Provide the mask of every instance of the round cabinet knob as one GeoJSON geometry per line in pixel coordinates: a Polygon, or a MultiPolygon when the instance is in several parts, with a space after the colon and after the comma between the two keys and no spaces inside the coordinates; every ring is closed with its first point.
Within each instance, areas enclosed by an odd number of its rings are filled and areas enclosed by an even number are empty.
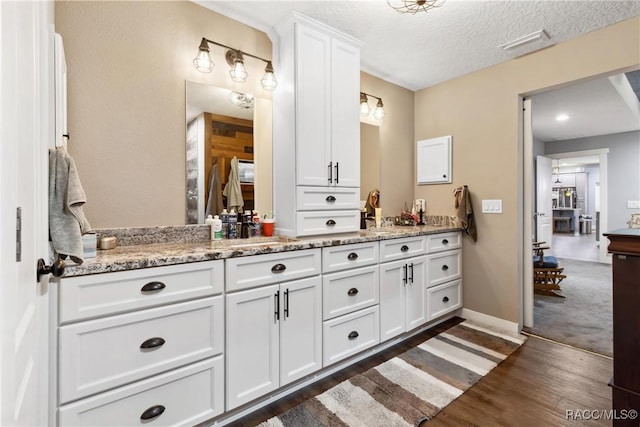
{"type": "Polygon", "coordinates": [[[447,271],[449,268],[446,264],[442,266],[442,270],[445,271],[447,271]]]}
{"type": "Polygon", "coordinates": [[[47,266],[44,259],[40,258],[37,262],[37,281],[39,282],[42,275],[52,274],[55,277],[61,277],[64,273],[65,269],[65,265],[64,261],[60,260],[56,260],[51,266],[47,266]]]}
{"type": "Polygon", "coordinates": [[[446,178],[447,176],[448,175],[444,174],[443,173],[442,178],[446,178]]]}
{"type": "Polygon", "coordinates": [[[445,304],[446,303],[450,300],[449,299],[446,295],[445,298],[444,296],[442,300],[445,304]]]}

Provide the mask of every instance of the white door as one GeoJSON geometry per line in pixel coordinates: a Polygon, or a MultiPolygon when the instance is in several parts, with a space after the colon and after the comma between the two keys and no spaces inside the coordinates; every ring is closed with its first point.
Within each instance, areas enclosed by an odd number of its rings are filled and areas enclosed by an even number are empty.
{"type": "Polygon", "coordinates": [[[444,136],[416,142],[416,158],[417,184],[448,183],[452,182],[451,169],[451,136],[444,136]]]}
{"type": "Polygon", "coordinates": [[[552,245],[552,222],[553,218],[552,203],[552,159],[542,156],[537,156],[536,165],[536,211],[534,215],[535,219],[536,235],[536,241],[545,242],[550,248],[552,245]]]}
{"type": "Polygon", "coordinates": [[[331,185],[333,181],[332,176],[334,166],[330,159],[330,66],[330,54],[331,42],[330,37],[318,31],[306,27],[300,24],[296,24],[295,31],[296,53],[296,124],[296,161],[297,185],[322,186],[331,185]]]}
{"type": "Polygon", "coordinates": [[[360,49],[351,45],[334,39],[331,42],[331,158],[333,162],[333,184],[342,187],[360,187],[360,131],[359,108],[360,78],[360,49]]]}
{"type": "Polygon", "coordinates": [[[280,287],[281,308],[280,313],[280,386],[287,384],[322,368],[322,284],[320,276],[288,282],[280,287]]]}
{"type": "Polygon", "coordinates": [[[396,261],[380,264],[380,342],[385,341],[399,335],[405,331],[405,288],[407,287],[408,275],[408,268],[404,259],[396,261]]]}
{"type": "Polygon", "coordinates": [[[48,290],[46,278],[39,285],[36,280],[36,261],[40,256],[46,259],[48,230],[47,209],[47,194],[48,146],[54,145],[53,108],[53,2],[4,2],[0,4],[0,52],[1,56],[0,81],[0,139],[2,143],[0,151],[0,343],[0,425],[23,426],[51,424],[47,417],[48,393],[49,386],[45,368],[48,364],[47,313],[48,290]]]}
{"type": "Polygon", "coordinates": [[[231,409],[250,401],[278,388],[279,384],[279,318],[276,309],[280,302],[279,285],[272,285],[245,291],[231,293],[226,295],[226,351],[225,358],[227,363],[226,382],[227,410],[231,409]]]}
{"type": "Polygon", "coordinates": [[[427,321],[427,315],[426,311],[427,307],[426,296],[427,277],[426,270],[426,255],[406,260],[407,268],[407,284],[405,288],[406,314],[406,318],[405,327],[407,331],[417,327],[423,324],[427,321]]]}

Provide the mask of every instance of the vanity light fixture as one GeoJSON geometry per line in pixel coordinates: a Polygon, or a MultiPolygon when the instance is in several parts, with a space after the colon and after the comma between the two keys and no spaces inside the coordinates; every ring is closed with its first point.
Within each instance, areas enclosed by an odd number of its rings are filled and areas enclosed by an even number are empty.
{"type": "Polygon", "coordinates": [[[244,56],[260,60],[266,63],[265,73],[261,81],[263,89],[269,91],[273,91],[277,85],[277,81],[274,74],[273,66],[271,61],[211,40],[202,38],[197,55],[193,61],[195,68],[199,71],[205,73],[211,72],[215,66],[209,53],[209,43],[227,49],[225,56],[226,61],[231,67],[229,74],[234,82],[245,82],[248,75],[244,65],[244,56]]]}
{"type": "Polygon", "coordinates": [[[377,120],[381,120],[385,117],[386,113],[385,114],[382,98],[369,94],[360,91],[360,114],[363,118],[370,114],[371,110],[368,103],[368,96],[378,99],[373,115],[373,118],[377,120]]]}
{"type": "Polygon", "coordinates": [[[408,13],[414,15],[419,12],[426,12],[432,9],[440,7],[444,2],[444,0],[387,0],[388,5],[400,13],[408,13]]]}

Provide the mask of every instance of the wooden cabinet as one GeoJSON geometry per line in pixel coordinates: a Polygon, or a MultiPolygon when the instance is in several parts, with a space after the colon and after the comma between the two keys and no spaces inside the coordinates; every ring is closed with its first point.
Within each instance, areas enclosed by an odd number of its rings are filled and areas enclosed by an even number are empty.
{"type": "Polygon", "coordinates": [[[317,276],[228,294],[226,298],[227,310],[227,377],[227,411],[236,407],[322,368],[322,313],[321,278],[317,276]]]}
{"type": "Polygon", "coordinates": [[[612,400],[613,408],[619,417],[613,421],[615,426],[632,426],[637,427],[640,423],[639,418],[631,419],[621,416],[623,409],[627,413],[631,410],[640,411],[640,366],[637,361],[640,353],[640,341],[637,337],[640,326],[640,313],[637,309],[640,305],[640,283],[637,279],[640,275],[640,229],[623,229],[603,234],[611,240],[607,250],[613,255],[613,377],[610,383],[612,390],[612,400]]]}
{"type": "Polygon", "coordinates": [[[323,24],[295,13],[291,17],[276,28],[280,53],[277,68],[283,79],[292,83],[274,92],[273,160],[274,164],[274,206],[278,220],[276,226],[280,234],[301,236],[356,231],[359,227],[358,204],[329,203],[316,209],[321,213],[321,223],[311,220],[315,211],[296,199],[304,195],[297,191],[297,187],[316,187],[327,193],[324,200],[345,198],[341,188],[352,188],[359,195],[360,167],[359,89],[360,85],[360,42],[323,24]],[[339,209],[349,213],[340,216],[339,209]]]}
{"type": "Polygon", "coordinates": [[[441,137],[418,141],[416,149],[416,158],[417,184],[429,184],[452,183],[451,158],[451,135],[441,137]]]}
{"type": "Polygon", "coordinates": [[[381,341],[387,340],[421,325],[426,322],[426,257],[424,256],[414,257],[380,264],[380,323],[381,341]]]}
{"type": "Polygon", "coordinates": [[[60,425],[139,425],[142,419],[161,424],[194,425],[221,414],[224,410],[224,365],[223,260],[87,276],[64,278],[54,287],[55,303],[52,341],[57,349],[55,359],[55,380],[58,385],[53,401],[60,425]]]}

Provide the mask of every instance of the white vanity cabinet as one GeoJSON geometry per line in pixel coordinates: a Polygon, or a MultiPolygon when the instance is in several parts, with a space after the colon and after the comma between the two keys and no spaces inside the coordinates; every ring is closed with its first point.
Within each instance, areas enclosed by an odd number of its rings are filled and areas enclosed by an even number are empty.
{"type": "Polygon", "coordinates": [[[57,386],[54,405],[59,425],[137,425],[148,422],[163,424],[194,424],[211,418],[224,412],[224,306],[222,293],[224,286],[223,260],[68,278],[63,278],[57,286],[57,304],[53,310],[56,325],[52,331],[57,350],[55,374],[57,386]],[[199,396],[193,399],[186,398],[187,393],[199,396]]]}
{"type": "Polygon", "coordinates": [[[323,24],[294,12],[288,19],[276,27],[279,55],[275,64],[283,84],[273,95],[274,124],[273,128],[274,206],[277,219],[276,226],[279,234],[293,236],[315,235],[355,231],[359,228],[360,144],[359,103],[360,81],[360,42],[323,24]]]}
{"type": "Polygon", "coordinates": [[[427,321],[426,289],[427,281],[427,258],[424,254],[427,240],[424,236],[380,241],[381,251],[383,258],[394,260],[380,264],[380,325],[381,341],[385,341],[422,325],[427,321]]]}
{"type": "Polygon", "coordinates": [[[462,282],[461,275],[462,271],[461,258],[461,232],[452,232],[428,236],[427,245],[429,249],[427,257],[427,287],[426,294],[427,320],[429,321],[462,307],[462,282]]]}
{"type": "Polygon", "coordinates": [[[373,346],[379,343],[379,272],[378,267],[379,253],[378,242],[368,242],[364,243],[327,247],[322,249],[323,267],[323,367],[332,364],[373,346]]]}
{"type": "MultiPolygon", "coordinates": [[[[279,254],[273,254],[231,259],[227,261],[227,279],[239,270],[259,272],[271,264],[276,271],[288,271],[290,257],[298,266],[300,259],[317,260],[317,268],[305,269],[307,277],[294,280],[284,281],[277,273],[269,279],[267,273],[256,277],[264,277],[261,286],[227,293],[226,298],[227,313],[226,336],[227,383],[226,390],[228,411],[322,368],[322,291],[320,274],[320,249],[312,249],[279,254]],[[238,261],[243,264],[238,268],[238,261]]],[[[237,285],[230,283],[227,288],[237,289],[237,285]]],[[[243,277],[242,273],[234,277],[243,277]]]]}

